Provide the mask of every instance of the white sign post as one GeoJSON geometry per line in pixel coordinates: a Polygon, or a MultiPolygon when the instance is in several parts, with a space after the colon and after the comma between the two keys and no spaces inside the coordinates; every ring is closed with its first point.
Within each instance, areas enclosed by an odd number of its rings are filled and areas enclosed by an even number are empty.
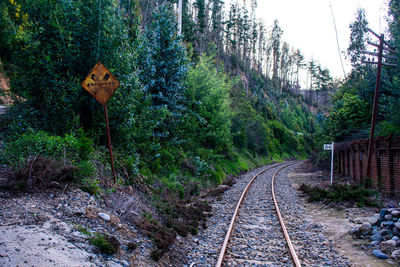
{"type": "Polygon", "coordinates": [[[333,180],[333,167],[334,151],[334,142],[330,143],[332,144],[324,144],[324,150],[331,150],[331,175],[330,182],[332,186],[333,180]]]}

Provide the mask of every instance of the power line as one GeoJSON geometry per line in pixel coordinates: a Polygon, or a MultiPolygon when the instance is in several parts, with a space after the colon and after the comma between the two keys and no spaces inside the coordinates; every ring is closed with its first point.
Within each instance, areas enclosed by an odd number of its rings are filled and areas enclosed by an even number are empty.
{"type": "Polygon", "coordinates": [[[346,78],[346,74],[343,63],[341,54],[339,42],[337,30],[336,24],[333,11],[332,4],[330,0],[330,5],[331,13],[333,21],[336,37],[338,51],[341,64],[344,76],[345,80],[346,78]]]}

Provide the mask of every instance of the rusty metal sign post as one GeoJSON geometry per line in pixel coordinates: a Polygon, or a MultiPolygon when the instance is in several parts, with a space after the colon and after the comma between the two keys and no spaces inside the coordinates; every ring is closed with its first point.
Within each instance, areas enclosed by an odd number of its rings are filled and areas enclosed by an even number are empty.
{"type": "Polygon", "coordinates": [[[99,103],[103,105],[105,114],[106,127],[107,133],[107,138],[110,156],[112,170],[114,183],[116,182],[116,178],[114,164],[111,142],[110,132],[108,118],[107,108],[106,104],[111,97],[119,86],[120,84],[119,82],[103,64],[99,61],[94,67],[82,83],[81,86],[93,96],[99,103]]]}

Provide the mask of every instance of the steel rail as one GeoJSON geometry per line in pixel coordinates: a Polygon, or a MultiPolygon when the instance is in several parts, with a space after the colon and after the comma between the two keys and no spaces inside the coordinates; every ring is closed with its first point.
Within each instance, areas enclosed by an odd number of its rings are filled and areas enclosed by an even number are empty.
{"type": "Polygon", "coordinates": [[[235,220],[237,216],[240,206],[248,190],[253,182],[258,176],[267,171],[273,168],[281,166],[283,164],[279,164],[272,166],[261,171],[253,177],[247,185],[240,198],[237,204],[234,212],[231,219],[229,227],[225,236],[225,238],[222,246],[220,252],[217,263],[216,262],[216,267],[221,267],[222,263],[231,234],[235,220]]]}
{"type": "Polygon", "coordinates": [[[301,267],[301,264],[298,258],[287,231],[282,217],[280,211],[275,195],[275,191],[274,186],[275,178],[278,172],[285,168],[294,164],[296,163],[294,163],[284,166],[277,170],[273,176],[271,184],[271,190],[276,212],[278,216],[281,227],[285,237],[285,239],[289,248],[290,252],[291,255],[296,267],[301,267]]]}

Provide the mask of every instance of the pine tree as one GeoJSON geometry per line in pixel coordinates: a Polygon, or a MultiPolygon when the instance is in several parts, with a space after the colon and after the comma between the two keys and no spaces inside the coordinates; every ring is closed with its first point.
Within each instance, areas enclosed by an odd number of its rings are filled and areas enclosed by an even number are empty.
{"type": "Polygon", "coordinates": [[[189,0],[182,0],[182,34],[185,42],[191,43],[196,41],[195,30],[195,24],[193,20],[192,19],[192,15],[193,15],[189,7],[189,0]]]}
{"type": "Polygon", "coordinates": [[[207,26],[208,18],[208,12],[205,0],[195,0],[194,5],[197,9],[197,15],[196,17],[197,25],[196,29],[197,33],[197,40],[196,38],[198,51],[200,55],[205,51],[206,47],[207,26]]]}
{"type": "Polygon", "coordinates": [[[280,46],[280,42],[281,36],[283,32],[281,28],[279,26],[278,20],[275,20],[273,29],[271,35],[273,58],[273,74],[272,79],[277,87],[278,83],[279,77],[279,73],[278,75],[279,62],[281,53],[280,46]]]}
{"type": "Polygon", "coordinates": [[[258,42],[258,53],[256,61],[257,61],[257,72],[258,70],[259,74],[262,74],[263,68],[264,53],[265,47],[265,27],[261,21],[259,24],[259,28],[258,33],[259,31],[258,42]]]}
{"type": "Polygon", "coordinates": [[[299,78],[299,73],[300,69],[306,66],[306,64],[304,62],[304,57],[299,49],[298,48],[295,52],[294,56],[294,60],[296,67],[296,80],[295,82],[298,86],[299,78]]]}
{"type": "Polygon", "coordinates": [[[361,8],[359,8],[356,13],[356,17],[355,21],[350,24],[350,28],[351,32],[350,37],[350,43],[347,52],[351,62],[353,68],[356,72],[360,72],[361,64],[361,60],[366,47],[367,40],[368,22],[366,19],[365,10],[361,8]]]}
{"type": "Polygon", "coordinates": [[[222,19],[223,21],[222,9],[223,1],[221,0],[212,0],[212,7],[211,20],[212,26],[211,39],[212,43],[216,44],[217,54],[217,61],[219,58],[223,48],[222,32],[223,30],[222,19]]]}
{"type": "Polygon", "coordinates": [[[280,87],[281,93],[283,88],[286,85],[288,72],[289,70],[290,64],[289,45],[285,42],[284,42],[281,49],[280,68],[280,72],[281,76],[280,77],[280,87]]]}

